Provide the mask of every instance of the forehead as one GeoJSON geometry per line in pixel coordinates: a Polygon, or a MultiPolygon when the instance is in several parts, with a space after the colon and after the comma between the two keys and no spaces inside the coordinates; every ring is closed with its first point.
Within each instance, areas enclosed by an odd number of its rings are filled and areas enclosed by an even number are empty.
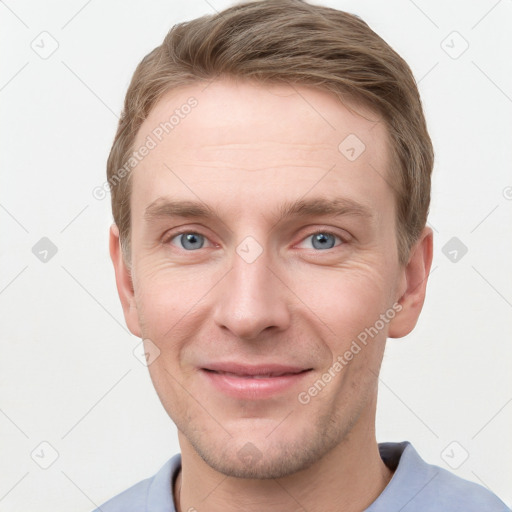
{"type": "Polygon", "coordinates": [[[383,195],[389,195],[390,181],[387,177],[389,157],[387,129],[377,114],[359,106],[345,105],[334,95],[315,88],[295,85],[263,85],[244,81],[218,80],[208,84],[196,84],[171,91],[161,98],[142,125],[136,137],[135,148],[139,148],[151,141],[152,149],[138,164],[133,173],[133,194],[148,204],[169,187],[182,189],[185,182],[192,184],[203,193],[208,185],[212,194],[221,193],[223,185],[228,189],[255,195],[285,189],[289,194],[305,192],[307,187],[315,186],[315,192],[328,194],[335,184],[364,202],[373,203],[383,195]],[[181,185],[176,180],[184,176],[181,185]]]}

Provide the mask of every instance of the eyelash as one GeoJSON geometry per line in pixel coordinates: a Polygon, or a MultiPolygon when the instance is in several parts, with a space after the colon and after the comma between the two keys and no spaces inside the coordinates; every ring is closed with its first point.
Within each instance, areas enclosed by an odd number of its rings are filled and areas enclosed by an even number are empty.
{"type": "MultiPolygon", "coordinates": [[[[317,230],[310,233],[304,237],[300,240],[299,244],[312,237],[319,234],[332,235],[341,242],[331,248],[327,249],[320,250],[316,249],[307,249],[316,252],[326,252],[344,245],[348,242],[347,238],[328,230],[317,230]]],[[[183,231],[176,232],[169,234],[163,238],[162,243],[165,245],[170,244],[172,240],[182,235],[187,234],[192,234],[202,236],[212,244],[217,245],[210,241],[208,237],[204,234],[199,231],[189,230],[181,230],[183,231]]],[[[188,251],[185,249],[179,248],[185,252],[198,252],[193,250],[188,251]]]]}

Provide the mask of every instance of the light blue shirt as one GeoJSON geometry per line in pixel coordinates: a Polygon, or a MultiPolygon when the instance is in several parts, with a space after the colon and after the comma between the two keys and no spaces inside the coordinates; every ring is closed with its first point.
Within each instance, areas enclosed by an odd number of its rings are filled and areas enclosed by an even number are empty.
{"type": "MultiPolygon", "coordinates": [[[[458,477],[440,467],[428,464],[421,458],[409,442],[379,444],[380,455],[388,467],[395,471],[391,480],[378,498],[364,512],[456,512],[511,512],[503,502],[486,488],[458,477]]],[[[176,454],[152,477],[138,483],[107,502],[93,512],[176,512],[173,497],[173,482],[181,467],[181,454],[176,454]]]]}

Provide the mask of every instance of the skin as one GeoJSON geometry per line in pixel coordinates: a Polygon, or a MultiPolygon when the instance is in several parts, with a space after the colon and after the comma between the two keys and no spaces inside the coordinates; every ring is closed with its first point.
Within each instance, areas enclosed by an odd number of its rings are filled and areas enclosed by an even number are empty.
{"type": "Polygon", "coordinates": [[[161,353],[149,366],[151,378],[164,407],[177,426],[183,466],[174,488],[177,511],[304,510],[313,511],[363,510],[377,498],[393,475],[380,459],[375,434],[377,378],[387,337],[401,337],[413,330],[422,307],[432,256],[432,231],[426,227],[411,252],[408,265],[399,265],[396,240],[395,199],[387,169],[390,160],[386,127],[374,113],[353,105],[348,109],[329,93],[309,87],[273,86],[223,79],[204,87],[199,84],[171,91],[158,102],[138,132],[136,147],[192,95],[199,103],[132,171],[130,264],[123,255],[116,226],[110,230],[110,248],[125,319],[132,333],[155,344],[161,353]],[[198,367],[216,361],[289,364],[312,369],[300,384],[263,400],[242,400],[225,395],[207,382],[198,367]],[[357,336],[398,303],[401,309],[357,355],[306,405],[297,401],[298,394],[309,389],[350,346],[357,336]],[[368,214],[319,214],[279,218],[279,208],[292,200],[344,198],[362,206],[368,214]],[[164,198],[199,202],[215,209],[219,217],[145,216],[146,208],[164,198]],[[355,161],[349,161],[337,148],[348,134],[355,134],[367,147],[355,161]],[[249,264],[235,250],[250,235],[263,250],[256,260],[249,264]],[[184,248],[178,231],[203,235],[203,248],[184,248]],[[331,247],[325,249],[312,245],[316,233],[326,233],[331,247]],[[240,456],[240,450],[249,445],[254,455],[252,462],[240,456]]]}

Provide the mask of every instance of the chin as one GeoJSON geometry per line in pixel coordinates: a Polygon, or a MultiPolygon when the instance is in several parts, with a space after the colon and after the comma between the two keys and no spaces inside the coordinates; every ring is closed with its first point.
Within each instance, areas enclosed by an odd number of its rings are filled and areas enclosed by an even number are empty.
{"type": "Polygon", "coordinates": [[[248,442],[238,450],[227,450],[223,453],[212,453],[211,449],[204,451],[194,447],[203,460],[213,469],[218,472],[230,477],[245,479],[269,479],[282,478],[308,468],[316,462],[318,455],[317,450],[310,451],[298,446],[286,446],[276,451],[268,449],[260,450],[254,443],[248,442]]]}
{"type": "Polygon", "coordinates": [[[272,479],[285,477],[307,469],[317,462],[337,445],[344,437],[343,429],[330,430],[326,425],[333,424],[324,418],[319,418],[315,424],[310,421],[302,429],[298,429],[296,424],[284,422],[269,435],[266,428],[264,435],[253,432],[236,434],[229,437],[225,435],[216,439],[212,432],[208,433],[195,431],[182,431],[195,451],[207,465],[216,471],[226,476],[247,479],[272,479]],[[289,429],[292,424],[294,428],[294,433],[289,429]]]}

